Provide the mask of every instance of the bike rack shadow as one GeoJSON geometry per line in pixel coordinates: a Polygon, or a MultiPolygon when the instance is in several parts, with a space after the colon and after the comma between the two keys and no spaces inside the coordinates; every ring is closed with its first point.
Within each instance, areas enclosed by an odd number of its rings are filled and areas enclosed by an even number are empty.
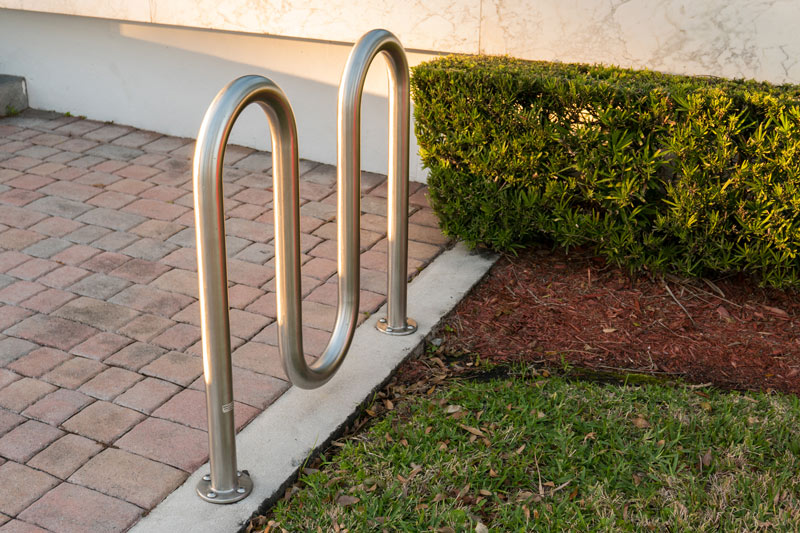
{"type": "Polygon", "coordinates": [[[208,108],[199,131],[193,165],[193,180],[204,373],[207,398],[210,473],[197,484],[198,496],[212,503],[232,503],[247,497],[254,487],[248,473],[237,470],[223,204],[223,159],[231,129],[242,111],[251,104],[258,104],[267,115],[273,144],[273,178],[278,346],[289,381],[305,390],[320,387],[332,378],[344,360],[357,325],[360,283],[360,130],[361,99],[367,71],[375,57],[382,52],[389,66],[389,112],[390,118],[388,184],[388,316],[379,320],[377,328],[388,335],[407,335],[416,331],[416,323],[406,316],[408,225],[408,170],[410,103],[409,74],[405,52],[397,38],[387,30],[372,30],[355,44],[344,69],[339,90],[337,132],[337,194],[338,292],[337,316],[330,340],[319,359],[309,367],[304,358],[302,335],[300,258],[298,140],[293,110],[283,91],[268,78],[252,75],[238,78],[221,90],[208,108]]]}

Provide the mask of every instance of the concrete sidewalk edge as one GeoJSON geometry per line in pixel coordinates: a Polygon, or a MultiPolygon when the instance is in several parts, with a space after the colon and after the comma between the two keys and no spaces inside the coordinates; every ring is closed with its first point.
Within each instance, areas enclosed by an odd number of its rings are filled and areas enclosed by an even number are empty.
{"type": "Polygon", "coordinates": [[[237,437],[238,467],[249,471],[255,486],[252,494],[243,501],[229,505],[216,505],[204,502],[195,494],[195,484],[210,470],[207,463],[191,475],[188,480],[131,529],[132,533],[175,533],[182,530],[197,533],[236,533],[262,503],[275,500],[313,452],[329,443],[379,386],[388,380],[397,366],[409,355],[424,345],[424,340],[440,321],[486,273],[496,260],[497,256],[470,252],[460,243],[440,256],[408,286],[409,316],[419,323],[419,331],[407,337],[390,337],[376,331],[375,324],[379,317],[385,316],[385,305],[357,329],[346,360],[338,374],[327,384],[319,389],[309,391],[293,387],[243,430],[237,437]]]}

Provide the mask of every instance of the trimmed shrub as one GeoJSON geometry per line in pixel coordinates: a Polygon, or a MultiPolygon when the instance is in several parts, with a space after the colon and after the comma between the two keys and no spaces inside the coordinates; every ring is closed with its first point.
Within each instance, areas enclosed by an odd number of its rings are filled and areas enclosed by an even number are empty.
{"type": "Polygon", "coordinates": [[[613,263],[637,270],[669,271],[686,275],[744,272],[771,286],[800,286],[800,86],[672,75],[611,67],[523,61],[504,57],[448,56],[414,67],[412,82],[415,104],[416,133],[424,163],[429,170],[429,196],[445,232],[468,243],[508,251],[542,238],[564,247],[590,245],[613,263]]]}

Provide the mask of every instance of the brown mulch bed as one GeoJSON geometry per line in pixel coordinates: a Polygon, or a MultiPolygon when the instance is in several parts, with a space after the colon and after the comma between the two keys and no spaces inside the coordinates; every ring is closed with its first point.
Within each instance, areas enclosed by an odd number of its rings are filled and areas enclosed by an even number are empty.
{"type": "Polygon", "coordinates": [[[448,320],[447,351],[473,352],[500,364],[516,360],[539,361],[557,365],[568,364],[600,371],[633,372],[678,377],[694,383],[710,383],[723,388],[749,390],[772,390],[800,394],[800,300],[797,293],[758,287],[753,281],[736,276],[716,280],[680,279],[673,276],[633,276],[584,251],[561,252],[534,248],[514,256],[503,256],[479,286],[459,304],[448,320]]]}

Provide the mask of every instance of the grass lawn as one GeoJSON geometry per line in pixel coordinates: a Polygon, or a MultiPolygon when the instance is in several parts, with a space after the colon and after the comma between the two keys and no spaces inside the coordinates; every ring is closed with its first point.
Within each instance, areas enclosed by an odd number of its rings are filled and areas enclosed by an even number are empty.
{"type": "Polygon", "coordinates": [[[637,385],[565,378],[519,365],[497,379],[452,378],[427,391],[406,395],[363,431],[346,439],[316,468],[306,468],[295,494],[278,503],[262,521],[270,532],[281,531],[559,531],[800,531],[800,401],[792,395],[726,392],[683,384],[655,383],[637,385]]]}

